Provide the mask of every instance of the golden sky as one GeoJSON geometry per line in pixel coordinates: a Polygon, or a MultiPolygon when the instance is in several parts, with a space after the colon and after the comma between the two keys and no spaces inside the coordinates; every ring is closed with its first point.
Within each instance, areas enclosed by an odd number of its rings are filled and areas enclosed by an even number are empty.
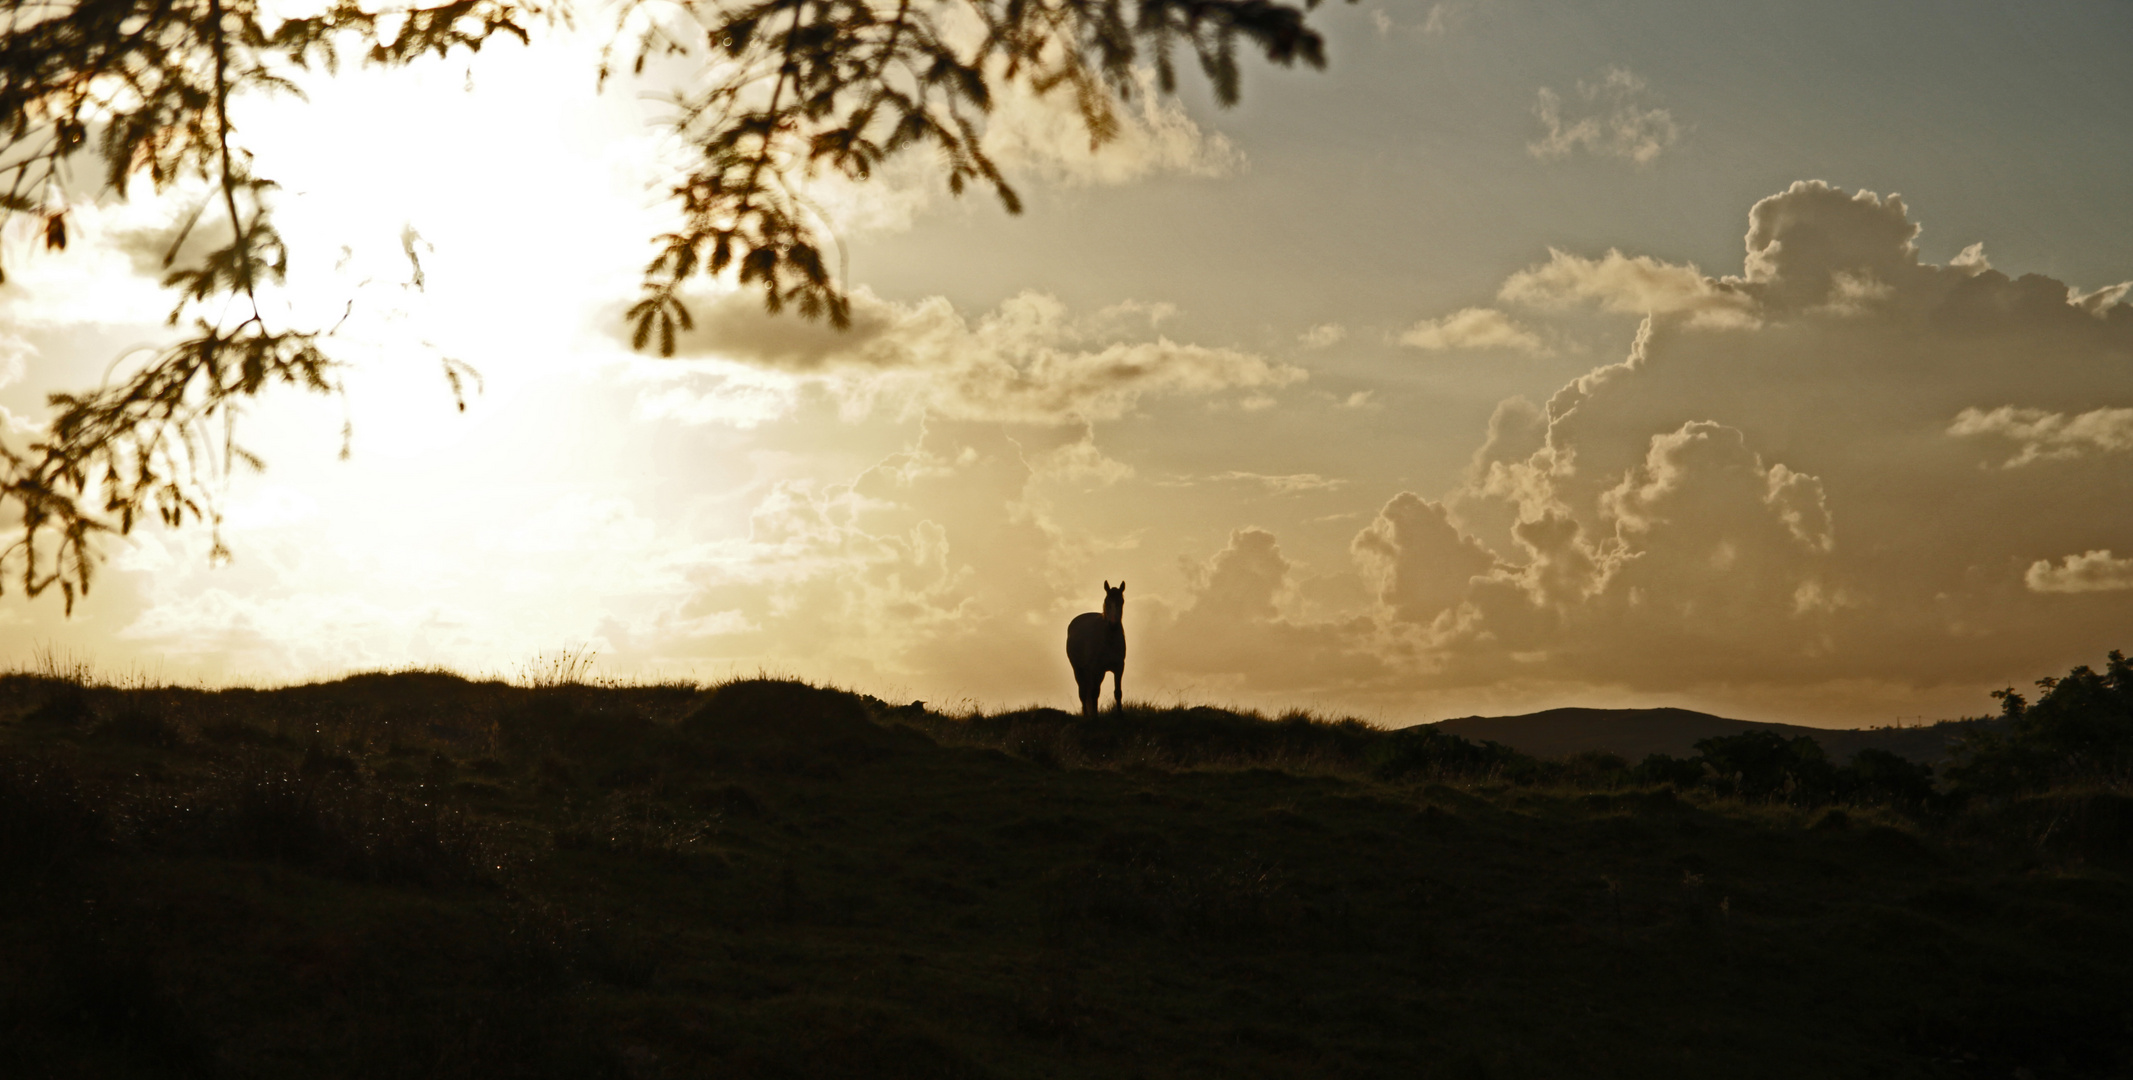
{"type": "MultiPolygon", "coordinates": [[[[1063,627],[1125,578],[1131,697],[1325,710],[1396,723],[1563,705],[1683,705],[1748,718],[1849,725],[1990,711],[1985,694],[2133,644],[2133,320],[2133,201],[2132,7],[2121,3],[1686,4],[1370,3],[1322,9],[1330,72],[1247,70],[1241,107],[1218,111],[1189,79],[1180,99],[1143,97],[1122,137],[1093,154],[1065,102],[1009,96],[986,138],[1029,204],[1015,217],[984,197],[950,198],[923,158],[899,163],[872,185],[821,185],[858,290],[850,332],[764,314],[756,297],[703,288],[675,359],[631,353],[621,317],[663,217],[660,81],[693,77],[682,64],[594,93],[598,25],[398,72],[355,71],[309,83],[310,100],[249,101],[238,118],[293,250],[289,318],[343,324],[355,453],[337,461],[342,404],[274,395],[249,409],[239,438],[270,462],[226,493],[229,566],[210,566],[204,531],[136,531],[70,620],[55,600],[0,596],[0,662],[52,648],[121,675],[279,681],[422,663],[507,675],[536,654],[589,646],[609,675],[791,673],[904,700],[1073,706],[1063,627]],[[459,415],[437,368],[442,355],[472,363],[485,386],[459,415]]],[[[134,348],[167,339],[159,262],[187,193],[80,205],[66,253],[9,234],[0,310],[0,419],[17,442],[42,421],[44,393],[93,386],[134,348]]]]}

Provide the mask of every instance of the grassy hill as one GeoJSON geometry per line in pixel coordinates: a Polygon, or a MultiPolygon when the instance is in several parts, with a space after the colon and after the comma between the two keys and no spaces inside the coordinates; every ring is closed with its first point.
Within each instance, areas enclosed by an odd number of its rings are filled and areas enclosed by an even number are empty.
{"type": "Polygon", "coordinates": [[[28,676],[0,677],[0,1075],[27,1077],[1478,1077],[2123,1076],[2133,1069],[2133,802],[2117,789],[2069,791],[1915,810],[1726,799],[1703,787],[1637,786],[1621,764],[1593,756],[1550,762],[1445,734],[1201,709],[1136,710],[1088,721],[1049,709],[957,718],[794,682],[748,681],[716,687],[517,687],[414,672],[278,690],[117,689],[28,676]]]}
{"type": "Polygon", "coordinates": [[[1864,748],[1882,749],[1918,763],[1937,764],[1946,759],[1953,745],[1981,721],[1949,721],[1928,726],[1855,729],[1832,729],[1731,719],[1680,708],[1610,709],[1570,707],[1508,717],[1472,716],[1445,720],[1433,725],[1446,733],[1476,741],[1494,741],[1533,756],[1556,757],[1595,752],[1616,754],[1634,762],[1655,753],[1685,757],[1693,753],[1697,741],[1761,730],[1788,739],[1804,736],[1817,740],[1832,759],[1845,761],[1864,748]]]}

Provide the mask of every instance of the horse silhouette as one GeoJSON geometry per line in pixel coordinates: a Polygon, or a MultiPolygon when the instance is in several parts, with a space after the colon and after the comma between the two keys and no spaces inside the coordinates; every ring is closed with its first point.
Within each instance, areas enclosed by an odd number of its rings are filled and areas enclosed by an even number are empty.
{"type": "Polygon", "coordinates": [[[1122,621],[1125,582],[1114,588],[1105,580],[1105,597],[1102,614],[1091,612],[1078,615],[1070,623],[1067,634],[1066,651],[1074,672],[1084,716],[1095,716],[1099,710],[1102,684],[1107,671],[1114,676],[1115,709],[1122,710],[1122,686],[1126,644],[1122,621]]]}

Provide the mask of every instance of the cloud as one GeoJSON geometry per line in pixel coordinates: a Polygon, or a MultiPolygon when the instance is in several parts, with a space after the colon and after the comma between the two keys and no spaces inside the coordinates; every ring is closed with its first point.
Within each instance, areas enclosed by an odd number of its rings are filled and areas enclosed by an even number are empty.
{"type": "Polygon", "coordinates": [[[1467,308],[1437,319],[1420,321],[1401,334],[1400,344],[1432,351],[1456,349],[1507,349],[1541,356],[1550,351],[1539,335],[1520,325],[1498,310],[1486,308],[1467,308]]]}
{"type": "Polygon", "coordinates": [[[1339,323],[1323,323],[1312,327],[1299,337],[1300,344],[1312,349],[1323,349],[1338,343],[1346,337],[1346,328],[1339,323]]]}
{"type": "Polygon", "coordinates": [[[1373,623],[1362,615],[1323,620],[1302,617],[1293,611],[1299,602],[1295,565],[1284,556],[1274,535],[1261,528],[1234,529],[1225,547],[1206,562],[1187,561],[1188,595],[1182,608],[1156,601],[1141,638],[1147,645],[1134,644],[1166,682],[1206,693],[1326,690],[1348,692],[1382,678],[1389,669],[1377,652],[1373,623]]]}
{"type": "Polygon", "coordinates": [[[1036,477],[1090,488],[1107,487],[1132,479],[1137,473],[1132,466],[1109,456],[1096,445],[1093,428],[1085,424],[1079,428],[1078,435],[1049,449],[1024,443],[1025,453],[1030,455],[1036,477]]]}
{"type": "Polygon", "coordinates": [[[1996,436],[2018,444],[2021,452],[2003,463],[2003,468],[2015,468],[2041,461],[2071,459],[2094,453],[2115,453],[2133,450],[2133,408],[2100,408],[2073,416],[2037,409],[2003,406],[1987,412],[1974,407],[1964,409],[1949,426],[1946,433],[1957,438],[1996,436]]]}
{"type": "MultiPolygon", "coordinates": [[[[940,297],[906,305],[883,301],[863,288],[853,294],[852,326],[846,332],[788,315],[768,315],[754,296],[736,292],[697,306],[695,327],[677,339],[677,355],[685,359],[711,359],[814,385],[836,396],[851,417],[881,409],[900,414],[928,413],[954,419],[1047,425],[1117,420],[1150,396],[1211,396],[1243,390],[1242,405],[1259,408],[1273,403],[1266,394],[1306,379],[1304,370],[1234,349],[1173,342],[1165,336],[1124,341],[1075,320],[1058,300],[1025,291],[971,323],[940,297]]],[[[679,368],[677,378],[699,377],[699,385],[665,388],[646,406],[664,416],[716,418],[752,403],[779,392],[679,368]],[[690,396],[720,399],[699,408],[690,396]]],[[[1115,325],[1115,311],[1099,321],[1115,325]]]]}
{"type": "Polygon", "coordinates": [[[28,361],[37,355],[38,350],[31,343],[0,329],[0,389],[22,380],[27,370],[28,361]]]}
{"type": "Polygon", "coordinates": [[[2061,565],[2054,567],[2049,560],[2039,560],[2030,566],[2023,577],[2030,591],[2041,593],[2079,593],[2133,590],[2133,558],[2114,558],[2110,549],[2090,550],[2084,554],[2065,556],[2061,565]]]}
{"type": "Polygon", "coordinates": [[[1325,477],[1315,473],[1272,475],[1241,471],[1230,471],[1214,475],[1211,479],[1218,481],[1247,483],[1258,486],[1270,494],[1281,495],[1320,490],[1336,490],[1346,485],[1347,481],[1325,477]]]}
{"type": "Polygon", "coordinates": [[[746,431],[783,418],[797,408],[801,386],[794,380],[731,363],[708,361],[671,365],[662,370],[637,367],[638,374],[659,385],[639,395],[636,413],[646,420],[672,419],[690,425],[720,425],[746,431]]]}
{"type": "Polygon", "coordinates": [[[1444,506],[1404,492],[1387,503],[1370,525],[1354,538],[1352,549],[1378,583],[1377,597],[1398,620],[1426,625],[1463,600],[1474,578],[1491,573],[1498,562],[1482,544],[1458,531],[1444,506]]]}
{"type": "Polygon", "coordinates": [[[1534,112],[1548,132],[1540,139],[1527,145],[1530,154],[1543,160],[1560,159],[1580,150],[1598,156],[1617,157],[1645,166],[1677,142],[1681,131],[1668,109],[1646,107],[1648,84],[1625,66],[1610,66],[1595,81],[1579,81],[1576,95],[1584,104],[1584,116],[1566,115],[1564,97],[1546,86],[1538,90],[1534,112]]]}
{"type": "Polygon", "coordinates": [[[2133,309],[2038,275],[2008,276],[1973,248],[1944,267],[1921,261],[1904,201],[1805,181],[1752,207],[1741,274],[1723,277],[1613,251],[1595,260],[1562,253],[1506,281],[1501,296],[1544,312],[1578,301],[1646,316],[1626,356],[1571,381],[1540,407],[1519,398],[1501,404],[1460,485],[1439,500],[1399,495],[1352,544],[1390,625],[1417,636],[1416,686],[1476,685],[1537,676],[1649,688],[1831,685],[1847,679],[1941,686],[1975,678],[1981,666],[2045,669],[2117,644],[2124,611],[2083,597],[2133,586],[2133,562],[2112,557],[2108,544],[2133,533],[2133,412],[2125,398],[2126,357],[2133,356],[2133,309]],[[1975,447],[1994,440],[2010,447],[2004,457],[1980,463],[1975,447]],[[2086,551],[2055,564],[2035,559],[2037,550],[2086,551]]]}
{"type": "MultiPolygon", "coordinates": [[[[1203,129],[1176,98],[1158,91],[1151,71],[1137,73],[1138,93],[1112,113],[1116,128],[1108,140],[1095,144],[1069,91],[1037,94],[1020,82],[1004,84],[985,120],[981,146],[1016,187],[1031,183],[1067,189],[1131,185],[1166,175],[1210,179],[1231,176],[1246,169],[1246,155],[1226,136],[1203,129]]],[[[808,200],[823,211],[840,234],[906,231],[918,216],[950,196],[933,159],[922,153],[896,156],[864,181],[829,172],[807,181],[808,200]]]]}
{"type": "Polygon", "coordinates": [[[1755,299],[1744,291],[1738,281],[1709,279],[1693,265],[1673,265],[1644,256],[1628,257],[1613,249],[1595,260],[1551,249],[1549,262],[1513,274],[1498,291],[1503,302],[1547,309],[1560,309],[1584,300],[1595,303],[1605,311],[1644,315],[1687,314],[1706,324],[1723,325],[1752,321],[1755,299]]]}
{"type": "Polygon", "coordinates": [[[1218,179],[1244,169],[1245,156],[1227,137],[1202,130],[1175,97],[1161,93],[1151,70],[1137,72],[1138,92],[1114,114],[1118,129],[1112,138],[1094,146],[1069,93],[1062,91],[1037,96],[1017,82],[989,114],[983,147],[1004,170],[1068,187],[1116,186],[1166,174],[1218,179]]]}
{"type": "Polygon", "coordinates": [[[1440,37],[1450,33],[1468,16],[1468,5],[1445,0],[1430,4],[1420,24],[1400,24],[1386,9],[1378,8],[1370,10],[1371,23],[1378,36],[1388,38],[1403,30],[1411,30],[1427,36],[1440,37]]]}
{"type": "Polygon", "coordinates": [[[688,581],[666,603],[649,605],[633,621],[611,627],[607,642],[633,662],[671,665],[723,658],[775,657],[795,671],[846,683],[919,685],[998,697],[1059,683],[1064,664],[1057,651],[1066,621],[1087,599],[1072,588],[1089,553],[1052,522],[1042,484],[1124,469],[1096,452],[1085,429],[1034,429],[929,417],[916,440],[845,481],[778,480],[755,496],[745,536],[706,546],[682,572],[688,581]],[[676,635],[675,626],[709,618],[693,639],[676,635]]]}

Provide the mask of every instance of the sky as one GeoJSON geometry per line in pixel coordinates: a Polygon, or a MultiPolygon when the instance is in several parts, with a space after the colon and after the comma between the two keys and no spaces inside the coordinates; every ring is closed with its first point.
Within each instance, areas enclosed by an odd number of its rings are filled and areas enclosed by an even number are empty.
{"type": "MultiPolygon", "coordinates": [[[[206,530],[146,528],[111,546],[92,594],[66,617],[56,597],[0,596],[0,664],[74,656],[115,677],[274,683],[425,664],[509,677],[563,653],[592,653],[603,676],[715,679],[766,671],[944,707],[1074,706],[1063,627],[1126,580],[1129,699],[1346,714],[1389,725],[1562,706],[1683,706],[1749,719],[1854,727],[1992,712],[1987,695],[2133,645],[2133,199],[2133,3],[1366,2],[1320,8],[1328,71],[1246,65],[1241,104],[1221,110],[1188,69],[1179,96],[1141,95],[1121,136],[1094,153],[1064,100],[1007,94],[985,138],[1027,204],[1018,216],[980,192],[953,198],[923,156],[896,162],[871,184],[818,183],[855,297],[851,331],[766,314],[754,296],[706,283],[673,359],[632,352],[622,317],[664,215],[666,93],[702,73],[679,61],[594,92],[600,20],[478,55],[306,81],[307,99],[242,100],[236,118],[295,255],[279,318],[327,326],[352,368],[345,401],[273,393],[247,407],[238,438],[269,463],[222,493],[229,563],[212,562],[206,530]],[[460,413],[440,371],[445,357],[474,366],[482,386],[460,413]]],[[[73,195],[74,244],[53,254],[10,232],[0,296],[0,438],[31,438],[49,391],[88,389],[170,334],[158,263],[191,192],[99,198],[87,172],[73,195]]]]}

